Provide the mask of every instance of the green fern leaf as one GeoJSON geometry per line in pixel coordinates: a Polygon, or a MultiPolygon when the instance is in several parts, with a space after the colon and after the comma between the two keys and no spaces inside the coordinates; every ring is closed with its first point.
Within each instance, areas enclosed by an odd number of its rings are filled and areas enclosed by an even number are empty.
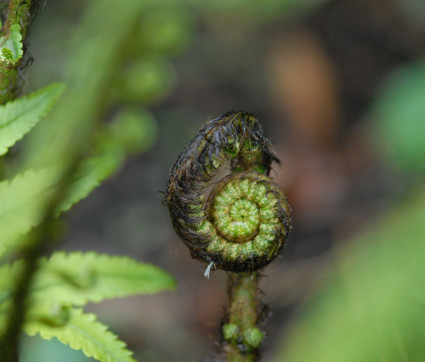
{"type": "MultiPolygon", "coordinates": [[[[66,303],[81,306],[89,302],[99,302],[104,299],[129,296],[139,294],[153,294],[166,290],[172,290],[175,286],[175,280],[164,271],[154,266],[141,263],[127,257],[102,255],[92,252],[87,253],[75,252],[68,254],[57,252],[49,259],[43,259],[31,291],[34,306],[56,305],[66,303]]],[[[10,298],[13,281],[18,270],[20,262],[15,262],[12,267],[4,266],[0,268],[0,306],[10,298]]]]}
{"type": "MultiPolygon", "coordinates": [[[[25,240],[22,236],[41,221],[42,212],[49,195],[57,184],[57,170],[51,168],[37,171],[29,170],[17,176],[12,180],[0,181],[0,258],[8,251],[17,246],[25,240]]],[[[73,205],[85,197],[124,163],[125,157],[123,149],[117,147],[113,150],[108,150],[104,155],[90,158],[82,161],[68,187],[68,192],[56,208],[56,215],[69,210],[73,205]]]]}
{"type": "MultiPolygon", "coordinates": [[[[25,240],[22,236],[41,222],[41,215],[51,192],[57,184],[57,170],[51,169],[29,170],[17,176],[11,180],[0,181],[0,258],[8,251],[17,246],[25,240]]],[[[114,152],[109,152],[104,155],[87,159],[80,164],[75,177],[70,183],[68,193],[56,208],[56,215],[69,210],[71,206],[84,198],[124,162],[125,156],[121,150],[114,152]]]]}
{"type": "Polygon", "coordinates": [[[169,274],[154,266],[140,263],[128,257],[101,255],[94,252],[83,253],[75,252],[68,254],[57,252],[50,259],[43,261],[41,271],[34,284],[33,293],[35,300],[45,304],[53,302],[54,304],[67,303],[75,305],[83,305],[89,302],[98,302],[106,298],[113,298],[139,294],[153,294],[165,290],[169,290],[175,288],[175,281],[169,274]]]}
{"type": "Polygon", "coordinates": [[[55,337],[60,341],[74,349],[82,351],[86,356],[91,357],[103,362],[129,362],[135,360],[131,357],[132,352],[127,349],[125,343],[118,339],[112,332],[108,331],[106,326],[96,320],[96,316],[92,314],[84,314],[81,309],[69,309],[65,319],[62,315],[59,319],[59,323],[49,323],[50,318],[49,313],[45,309],[40,311],[47,313],[45,318],[30,319],[24,329],[28,335],[33,336],[39,333],[42,338],[49,340],[55,337]]]}
{"type": "Polygon", "coordinates": [[[48,198],[57,181],[57,176],[53,169],[44,169],[36,171],[29,170],[17,176],[11,181],[6,180],[0,182],[0,258],[9,249],[17,244],[21,236],[27,232],[33,227],[41,222],[46,198],[48,198]]]}
{"type": "Polygon", "coordinates": [[[12,146],[37,124],[37,123],[52,107],[64,90],[64,85],[60,84],[52,84],[29,95],[8,103],[0,107],[0,156],[5,154],[11,146],[12,146]]]}

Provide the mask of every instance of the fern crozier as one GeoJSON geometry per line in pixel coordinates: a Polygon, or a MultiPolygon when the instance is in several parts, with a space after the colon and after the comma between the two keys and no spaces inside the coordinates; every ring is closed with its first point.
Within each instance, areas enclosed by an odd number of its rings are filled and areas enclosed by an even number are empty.
{"type": "Polygon", "coordinates": [[[284,195],[277,184],[268,176],[273,161],[278,161],[273,153],[271,145],[265,136],[258,121],[252,114],[244,112],[232,112],[209,122],[199,132],[184,150],[175,163],[170,172],[165,201],[168,206],[174,228],[189,248],[193,257],[203,260],[219,268],[230,271],[253,271],[263,267],[276,257],[284,244],[291,226],[291,210],[284,195]],[[228,164],[232,173],[218,181],[214,181],[228,164]]]}

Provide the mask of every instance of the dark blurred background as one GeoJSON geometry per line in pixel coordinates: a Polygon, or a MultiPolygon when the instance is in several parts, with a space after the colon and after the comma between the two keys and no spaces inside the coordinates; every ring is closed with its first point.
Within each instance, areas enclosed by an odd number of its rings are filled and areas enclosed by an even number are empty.
{"type": "MultiPolygon", "coordinates": [[[[157,95],[154,99],[133,97],[132,103],[146,105],[156,120],[150,135],[153,146],[143,154],[130,156],[123,168],[67,214],[68,234],[60,248],[126,255],[159,266],[172,274],[178,280],[178,289],[174,292],[109,301],[88,307],[127,343],[139,361],[218,361],[219,329],[227,301],[225,272],[214,271],[208,281],[203,275],[206,265],[190,258],[189,252],[173,231],[166,208],[160,204],[169,169],[183,148],[205,122],[230,110],[245,110],[254,113],[260,120],[266,133],[272,141],[281,164],[274,167],[272,175],[287,195],[294,212],[294,227],[284,253],[264,270],[261,282],[262,299],[271,312],[266,323],[267,336],[262,361],[273,361],[299,307],[326,279],[326,267],[334,260],[336,248],[369,226],[421,179],[417,167],[424,158],[424,143],[400,132],[403,126],[414,130],[416,120],[395,118],[391,108],[398,96],[390,97],[402,86],[405,91],[417,79],[416,68],[425,54],[425,2],[418,0],[385,0],[287,1],[255,1],[214,2],[160,2],[148,7],[140,26],[154,44],[166,43],[167,59],[153,60],[141,76],[122,68],[123,77],[136,88],[146,82],[157,95]],[[412,146],[408,154],[399,156],[397,144],[392,143],[398,136],[407,138],[406,142],[412,146]]],[[[29,41],[29,54],[34,61],[26,71],[28,91],[60,79],[68,54],[68,45],[84,13],[86,1],[47,1],[35,23],[29,41]]],[[[30,339],[25,343],[24,362],[57,361],[57,353],[62,353],[61,361],[89,361],[79,352],[70,351],[53,342],[30,339]]],[[[412,106],[423,107],[425,92],[412,106]]]]}

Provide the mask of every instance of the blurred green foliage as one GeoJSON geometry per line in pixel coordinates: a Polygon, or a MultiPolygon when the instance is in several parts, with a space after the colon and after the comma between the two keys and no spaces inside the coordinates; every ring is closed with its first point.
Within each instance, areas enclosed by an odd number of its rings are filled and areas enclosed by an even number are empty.
{"type": "Polygon", "coordinates": [[[158,135],[158,127],[152,114],[146,110],[133,107],[128,107],[123,109],[117,114],[115,115],[109,128],[110,136],[110,140],[116,140],[121,145],[125,145],[125,151],[129,153],[137,153],[142,152],[150,148],[154,143],[158,135]]]}
{"type": "MultiPolygon", "coordinates": [[[[62,98],[47,119],[43,120],[25,139],[13,168],[3,168],[10,179],[1,182],[0,202],[1,206],[0,219],[2,237],[1,252],[5,262],[0,268],[0,349],[6,348],[15,354],[15,341],[9,331],[18,321],[13,315],[28,315],[22,328],[30,335],[40,334],[45,340],[56,336],[61,342],[103,361],[132,361],[131,353],[124,344],[91,314],[85,314],[77,307],[93,301],[136,294],[150,294],[174,288],[175,282],[168,274],[157,268],[123,257],[110,257],[94,253],[72,254],[54,253],[51,259],[40,261],[38,275],[27,266],[43,251],[51,236],[50,215],[57,216],[87,195],[122,165],[127,154],[142,152],[152,146],[157,137],[157,127],[153,116],[139,104],[151,104],[160,100],[170,91],[174,80],[172,67],[166,58],[166,54],[175,54],[189,42],[190,21],[181,14],[170,15],[162,25],[169,24],[168,37],[157,46],[156,39],[148,37],[141,24],[144,17],[148,20],[146,4],[135,0],[121,4],[111,0],[91,2],[87,7],[86,14],[75,35],[74,42],[68,50],[68,63],[63,77],[67,87],[62,98]],[[31,302],[27,309],[14,301],[17,294],[30,295],[31,302]],[[134,30],[139,28],[139,47],[132,47],[134,30]],[[28,285],[22,277],[29,269],[35,282],[28,285]],[[23,259],[10,264],[6,259],[15,260],[18,253],[23,255],[23,259]],[[180,26],[182,30],[177,37],[174,33],[180,26]],[[36,233],[30,229],[41,224],[36,233]]],[[[57,87],[50,86],[32,95],[7,104],[1,108],[0,140],[3,155],[46,114],[58,97],[57,87]]],[[[162,9],[155,7],[155,14],[162,9]]]]}
{"type": "Polygon", "coordinates": [[[423,61],[403,66],[391,74],[381,87],[372,106],[371,114],[375,120],[372,139],[381,151],[386,164],[405,176],[414,187],[397,202],[393,203],[390,212],[336,253],[335,263],[330,268],[328,280],[313,299],[309,301],[294,324],[278,357],[279,361],[335,361],[421,361],[425,353],[425,329],[424,325],[425,297],[425,187],[423,179],[425,168],[425,144],[423,136],[425,132],[425,68],[423,61]]]}
{"type": "Polygon", "coordinates": [[[425,142],[424,138],[425,130],[425,61],[423,61],[403,67],[392,74],[383,86],[375,105],[375,112],[374,116],[379,120],[379,124],[377,125],[375,138],[388,159],[389,163],[404,172],[419,175],[425,173],[425,142]]]}
{"type": "Polygon", "coordinates": [[[419,361],[425,354],[423,313],[425,309],[425,264],[423,258],[425,254],[425,188],[420,188],[412,191],[408,199],[368,231],[359,236],[348,246],[338,251],[335,264],[331,270],[330,278],[317,297],[310,301],[301,317],[291,329],[278,361],[311,361],[313,355],[315,361],[419,361]]]}
{"type": "Polygon", "coordinates": [[[190,14],[187,8],[170,3],[166,6],[154,6],[149,10],[145,12],[141,19],[139,31],[136,34],[136,46],[149,51],[159,53],[166,55],[176,55],[183,51],[191,42],[195,33],[195,28],[194,19],[190,14]]]}
{"type": "Polygon", "coordinates": [[[174,75],[173,68],[165,58],[159,55],[155,55],[148,57],[144,57],[127,65],[120,74],[116,85],[113,89],[113,97],[121,101],[127,101],[140,102],[146,104],[153,104],[158,102],[168,95],[174,85],[174,75]]]}

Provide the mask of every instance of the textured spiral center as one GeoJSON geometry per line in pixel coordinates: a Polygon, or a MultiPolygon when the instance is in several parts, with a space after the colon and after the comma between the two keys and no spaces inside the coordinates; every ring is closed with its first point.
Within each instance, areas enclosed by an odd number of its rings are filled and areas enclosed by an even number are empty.
{"type": "Polygon", "coordinates": [[[231,269],[230,265],[236,259],[239,265],[263,265],[276,255],[283,243],[286,232],[285,218],[289,211],[285,204],[285,197],[278,187],[268,176],[254,172],[241,172],[227,176],[217,183],[209,196],[208,202],[210,210],[208,219],[203,222],[198,230],[208,236],[210,242],[206,249],[213,260],[219,262],[227,268],[231,269]]]}
{"type": "Polygon", "coordinates": [[[257,234],[259,225],[259,213],[257,205],[252,201],[245,199],[239,199],[228,205],[228,198],[221,198],[220,202],[216,202],[214,206],[213,215],[218,232],[229,241],[234,242],[244,242],[251,239],[257,234]]]}

